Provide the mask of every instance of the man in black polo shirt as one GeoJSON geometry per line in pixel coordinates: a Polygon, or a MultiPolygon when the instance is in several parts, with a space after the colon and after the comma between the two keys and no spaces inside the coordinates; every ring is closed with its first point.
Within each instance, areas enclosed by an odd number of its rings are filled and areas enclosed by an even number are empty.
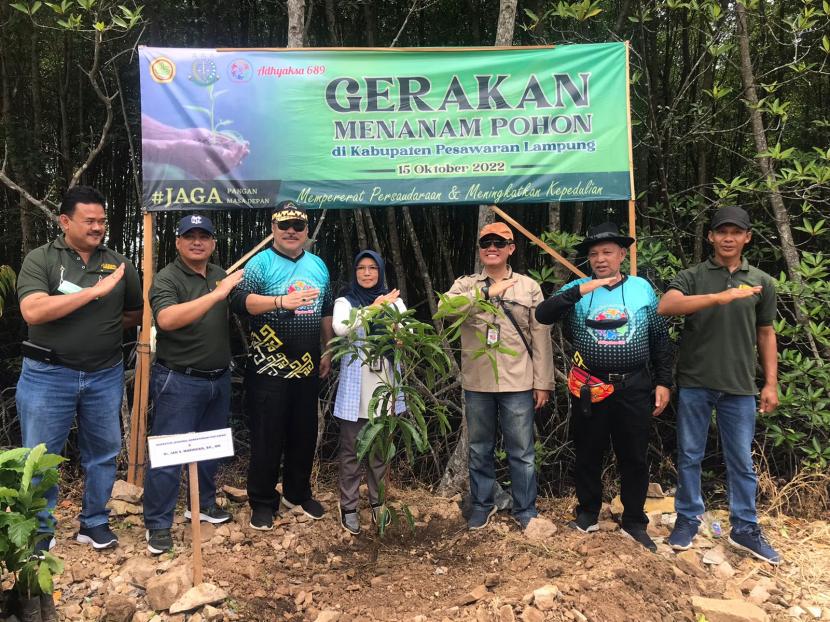
{"type": "MultiPolygon", "coordinates": [[[[208,431],[227,427],[231,391],[228,295],[244,274],[241,270],[228,275],[220,267],[208,262],[216,246],[213,223],[206,216],[190,215],[181,219],[178,226],[176,244],[178,257],[157,274],[150,291],[150,300],[157,327],[157,358],[151,373],[151,394],[153,401],[152,435],[166,435],[208,431]]],[[[144,517],[149,552],[159,554],[172,549],[171,529],[180,484],[181,466],[147,469],[144,496],[144,517]]],[[[218,460],[198,462],[200,505],[200,519],[216,524],[230,521],[231,515],[215,505],[215,477],[218,460]]]]}
{"type": "MultiPolygon", "coordinates": [[[[60,207],[59,223],[63,233],[57,239],[30,252],[24,259],[17,285],[21,314],[29,326],[28,339],[22,346],[23,362],[16,394],[17,410],[21,425],[23,446],[31,447],[44,442],[49,452],[60,454],[77,415],[79,446],[85,477],[80,526],[76,539],[97,549],[109,548],[117,544],[117,538],[109,528],[107,507],[116,474],[116,459],[121,447],[120,411],[124,387],[122,352],[123,330],[139,323],[143,304],[139,278],[132,262],[103,245],[106,228],[105,198],[91,187],[79,186],[67,191],[60,207]]],[[[40,514],[38,531],[44,534],[35,547],[42,551],[53,546],[54,520],[50,514],[56,503],[58,490],[56,485],[47,492],[48,508],[40,514]]]]}
{"type": "Polygon", "coordinates": [[[756,346],[764,373],[764,385],[760,393],[759,412],[771,413],[778,405],[776,336],[772,324],[776,315],[775,285],[771,276],[748,264],[741,252],[752,237],[748,212],[738,207],[731,206],[718,209],[714,216],[708,238],[715,252],[710,259],[677,274],[657,308],[661,315],[686,316],[680,347],[677,371],[679,394],[677,431],[678,445],[678,487],[675,498],[677,521],[668,542],[676,550],[689,549],[705,509],[701,493],[701,470],[712,412],[716,411],[720,438],[727,470],[731,530],[729,538],[730,544],[772,564],[780,564],[780,556],[766,540],[758,524],[755,501],[757,480],[752,461],[751,448],[755,430],[757,386],[755,380],[756,346]]]}

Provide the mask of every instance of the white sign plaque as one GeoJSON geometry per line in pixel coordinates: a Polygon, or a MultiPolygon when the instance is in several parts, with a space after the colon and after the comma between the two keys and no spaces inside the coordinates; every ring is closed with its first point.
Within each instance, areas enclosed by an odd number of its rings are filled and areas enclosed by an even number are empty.
{"type": "Polygon", "coordinates": [[[151,468],[170,466],[226,457],[234,455],[233,441],[231,428],[225,428],[216,430],[173,435],[151,436],[147,438],[151,468]]]}

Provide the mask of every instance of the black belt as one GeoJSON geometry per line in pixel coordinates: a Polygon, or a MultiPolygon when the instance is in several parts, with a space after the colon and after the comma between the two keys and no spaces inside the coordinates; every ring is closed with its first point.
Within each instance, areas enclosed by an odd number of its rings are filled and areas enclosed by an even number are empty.
{"type": "Polygon", "coordinates": [[[609,384],[613,384],[616,389],[622,389],[631,384],[636,380],[640,379],[640,375],[648,374],[648,368],[644,367],[637,370],[625,373],[620,373],[600,371],[589,371],[592,375],[609,384]]]}
{"type": "Polygon", "coordinates": [[[190,367],[183,367],[171,364],[161,360],[157,360],[156,363],[172,371],[193,377],[214,380],[224,375],[228,371],[229,367],[213,370],[202,370],[190,367]]]}

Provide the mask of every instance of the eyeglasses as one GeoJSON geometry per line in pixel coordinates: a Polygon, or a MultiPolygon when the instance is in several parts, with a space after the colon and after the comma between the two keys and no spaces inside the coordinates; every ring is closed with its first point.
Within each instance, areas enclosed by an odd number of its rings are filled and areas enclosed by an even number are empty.
{"type": "Polygon", "coordinates": [[[483,239],[478,242],[480,249],[485,250],[493,246],[501,250],[513,242],[512,241],[503,239],[483,239]]]}
{"type": "Polygon", "coordinates": [[[296,232],[300,232],[305,231],[307,226],[307,222],[303,220],[297,219],[295,220],[290,220],[278,221],[276,224],[279,230],[286,231],[290,228],[296,232]]]}
{"type": "Polygon", "coordinates": [[[379,270],[380,269],[376,266],[372,265],[367,265],[369,266],[357,266],[356,269],[357,271],[361,271],[375,272],[379,270]]]}

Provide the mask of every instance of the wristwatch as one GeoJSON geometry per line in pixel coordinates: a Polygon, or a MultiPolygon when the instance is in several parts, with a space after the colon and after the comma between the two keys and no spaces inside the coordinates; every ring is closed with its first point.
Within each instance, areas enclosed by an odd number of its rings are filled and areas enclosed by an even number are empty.
{"type": "Polygon", "coordinates": [[[490,290],[490,285],[488,284],[481,288],[481,292],[485,300],[489,300],[490,299],[489,288],[490,290]]]}

